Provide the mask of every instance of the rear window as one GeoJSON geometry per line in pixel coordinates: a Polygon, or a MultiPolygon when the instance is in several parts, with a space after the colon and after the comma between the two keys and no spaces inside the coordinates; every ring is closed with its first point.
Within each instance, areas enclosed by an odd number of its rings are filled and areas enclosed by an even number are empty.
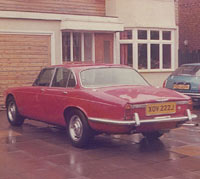
{"type": "Polygon", "coordinates": [[[141,75],[134,70],[129,68],[111,67],[104,67],[102,68],[97,68],[99,69],[93,68],[95,69],[89,69],[85,70],[80,73],[81,81],[82,85],[85,87],[91,88],[96,87],[94,88],[103,87],[115,86],[126,85],[139,85],[148,86],[149,84],[145,81],[141,75]]]}
{"type": "Polygon", "coordinates": [[[188,65],[186,66],[182,66],[175,70],[172,74],[174,76],[179,76],[183,75],[184,77],[184,75],[191,76],[200,76],[200,66],[188,65]]]}

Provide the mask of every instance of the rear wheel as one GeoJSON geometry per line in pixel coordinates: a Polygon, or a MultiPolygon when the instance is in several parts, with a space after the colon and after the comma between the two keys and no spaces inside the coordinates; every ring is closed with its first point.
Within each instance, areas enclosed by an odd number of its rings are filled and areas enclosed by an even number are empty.
{"type": "Polygon", "coordinates": [[[21,126],[24,122],[24,117],[19,114],[16,103],[13,97],[12,97],[8,99],[7,106],[7,116],[9,123],[13,126],[21,126]]]}
{"type": "Polygon", "coordinates": [[[68,135],[71,142],[73,146],[81,148],[87,146],[89,142],[92,137],[93,136],[92,131],[89,125],[85,116],[81,111],[77,110],[74,110],[69,113],[69,117],[67,123],[68,123],[67,125],[68,135]]]}
{"type": "Polygon", "coordinates": [[[159,131],[154,131],[152,132],[144,132],[142,133],[144,137],[145,137],[150,140],[152,140],[160,138],[164,133],[165,132],[159,131]]]}

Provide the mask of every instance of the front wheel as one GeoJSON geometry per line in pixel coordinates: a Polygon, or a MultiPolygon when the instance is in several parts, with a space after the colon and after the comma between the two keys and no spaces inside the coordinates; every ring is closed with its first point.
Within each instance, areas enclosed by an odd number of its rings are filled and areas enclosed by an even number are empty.
{"type": "Polygon", "coordinates": [[[16,103],[13,97],[9,99],[8,98],[7,107],[7,116],[9,123],[13,126],[21,126],[24,122],[24,117],[19,114],[16,103]]]}
{"type": "Polygon", "coordinates": [[[68,123],[67,127],[68,133],[69,138],[73,146],[81,148],[87,146],[87,145],[92,137],[92,131],[87,121],[85,115],[80,111],[78,110],[74,110],[70,112],[69,117],[68,123]]]}
{"type": "Polygon", "coordinates": [[[160,138],[163,134],[164,136],[164,132],[160,131],[155,131],[151,132],[144,132],[142,133],[144,137],[145,137],[150,140],[154,140],[160,138]]]}

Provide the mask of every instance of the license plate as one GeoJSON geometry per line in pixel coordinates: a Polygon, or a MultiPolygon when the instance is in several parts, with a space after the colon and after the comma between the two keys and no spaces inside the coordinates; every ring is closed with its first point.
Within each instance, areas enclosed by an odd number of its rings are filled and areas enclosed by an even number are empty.
{"type": "Polygon", "coordinates": [[[190,85],[188,84],[174,84],[173,87],[173,89],[181,89],[186,90],[190,89],[190,85]]]}
{"type": "Polygon", "coordinates": [[[176,112],[176,103],[174,102],[168,102],[164,103],[157,103],[147,104],[146,109],[146,115],[149,116],[154,115],[167,114],[171,114],[176,112]]]}

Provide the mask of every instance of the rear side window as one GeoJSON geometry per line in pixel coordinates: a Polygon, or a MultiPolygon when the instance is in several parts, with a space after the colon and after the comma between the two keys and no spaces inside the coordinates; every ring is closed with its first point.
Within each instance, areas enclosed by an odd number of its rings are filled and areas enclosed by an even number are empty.
{"type": "Polygon", "coordinates": [[[172,73],[173,76],[177,76],[181,75],[185,76],[183,75],[192,76],[200,76],[200,66],[190,65],[186,65],[188,66],[182,66],[180,67],[172,73]]]}
{"type": "Polygon", "coordinates": [[[64,68],[58,68],[56,71],[52,84],[52,87],[75,87],[76,83],[75,78],[72,72],[71,71],[71,70],[64,68]]]}
{"type": "Polygon", "coordinates": [[[47,69],[43,69],[40,73],[38,77],[34,83],[33,86],[49,86],[51,82],[53,74],[54,74],[54,68],[49,68],[47,69]]]}
{"type": "Polygon", "coordinates": [[[75,87],[76,83],[75,77],[73,73],[71,72],[69,77],[68,86],[69,87],[75,87]]]}
{"type": "Polygon", "coordinates": [[[58,68],[56,71],[56,73],[53,80],[52,85],[52,87],[66,87],[67,85],[68,80],[70,75],[70,70],[63,68],[58,68]]]}

